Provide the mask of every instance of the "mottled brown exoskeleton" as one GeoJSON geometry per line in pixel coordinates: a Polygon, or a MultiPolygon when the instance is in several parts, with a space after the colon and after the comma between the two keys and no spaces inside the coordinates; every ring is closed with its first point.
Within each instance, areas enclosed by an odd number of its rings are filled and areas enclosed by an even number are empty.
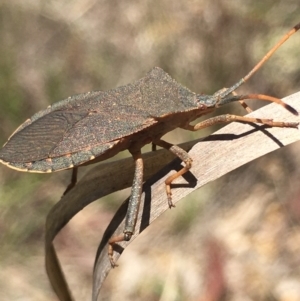
{"type": "Polygon", "coordinates": [[[116,266],[113,257],[113,245],[117,242],[130,240],[134,231],[141,197],[143,180],[143,161],[140,148],[149,143],[153,143],[171,151],[186,164],[183,168],[166,179],[166,189],[169,206],[173,206],[172,202],[170,185],[172,181],[187,172],[192,166],[192,160],[186,151],[161,139],[163,135],[178,127],[192,131],[199,130],[218,123],[225,123],[234,121],[260,123],[275,127],[297,127],[299,123],[274,121],[270,119],[258,119],[227,114],[210,118],[194,125],[189,124],[194,120],[213,111],[219,107],[231,102],[238,101],[249,110],[243,99],[258,99],[278,103],[295,115],[299,114],[293,108],[276,98],[259,94],[237,95],[233,92],[249,79],[276,50],[281,45],[300,28],[300,22],[281,39],[253,69],[243,78],[231,87],[222,89],[211,95],[196,94],[179,84],[160,68],[154,68],[144,77],[131,84],[105,92],[100,91],[90,92],[73,96],[49,106],[46,110],[40,111],[22,124],[13,134],[0,151],[0,161],[9,167],[21,171],[46,173],[73,168],[72,182],[68,189],[75,185],[77,167],[105,160],[124,150],[129,150],[133,157],[135,164],[135,171],[126,219],[124,233],[110,239],[108,252],[112,266],[116,266]]]}

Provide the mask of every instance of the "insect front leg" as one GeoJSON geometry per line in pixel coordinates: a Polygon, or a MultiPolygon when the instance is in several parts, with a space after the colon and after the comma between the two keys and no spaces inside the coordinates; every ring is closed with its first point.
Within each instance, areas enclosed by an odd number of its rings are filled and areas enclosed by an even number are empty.
{"type": "Polygon", "coordinates": [[[112,237],[109,241],[108,250],[108,254],[112,267],[117,266],[113,258],[113,247],[115,243],[123,241],[129,241],[131,238],[134,232],[140,205],[142,191],[143,179],[143,161],[140,150],[137,152],[132,153],[133,158],[135,162],[135,170],[133,182],[127,211],[126,216],[124,229],[123,234],[116,236],[112,237]]]}
{"type": "Polygon", "coordinates": [[[192,159],[187,152],[178,146],[177,145],[173,145],[169,143],[159,139],[154,141],[155,144],[169,150],[179,158],[185,163],[185,166],[177,172],[170,176],[165,180],[166,190],[168,201],[169,208],[174,207],[176,207],[175,206],[172,201],[171,183],[177,178],[181,176],[189,170],[192,166],[192,159]]]}
{"type": "MultiPolygon", "coordinates": [[[[244,100],[240,100],[238,101],[245,110],[249,113],[253,112],[253,111],[244,100]]],[[[223,88],[219,90],[212,95],[216,96],[219,96],[229,88],[223,88]]],[[[237,94],[234,90],[231,94],[237,96],[237,94]]]]}
{"type": "Polygon", "coordinates": [[[227,114],[223,114],[225,115],[221,115],[213,117],[198,123],[196,125],[192,125],[188,124],[181,127],[184,129],[192,131],[197,131],[216,124],[233,122],[234,121],[238,122],[255,123],[264,124],[273,127],[284,127],[297,128],[299,123],[295,122],[280,122],[274,121],[271,119],[264,119],[247,117],[235,115],[227,114]]]}
{"type": "MultiPolygon", "coordinates": [[[[253,112],[253,111],[248,105],[245,101],[241,100],[239,100],[239,102],[244,109],[249,113],[253,112]]],[[[233,92],[234,95],[237,95],[235,94],[237,93],[233,92]]]]}

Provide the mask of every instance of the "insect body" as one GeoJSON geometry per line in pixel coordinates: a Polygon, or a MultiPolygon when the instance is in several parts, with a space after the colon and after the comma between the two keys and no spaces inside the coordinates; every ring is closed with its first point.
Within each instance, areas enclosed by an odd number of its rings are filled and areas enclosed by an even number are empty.
{"type": "Polygon", "coordinates": [[[212,95],[201,95],[192,92],[178,83],[160,68],[154,68],[144,77],[131,84],[105,92],[97,91],[77,95],[56,103],[44,110],[39,112],[23,123],[14,133],[0,151],[0,161],[10,167],[22,171],[47,173],[72,168],[105,160],[124,150],[128,149],[132,155],[135,162],[135,171],[124,231],[122,235],[109,239],[109,253],[111,264],[115,265],[113,258],[113,245],[117,242],[130,239],[134,231],[142,191],[143,175],[143,162],[141,154],[141,148],[151,142],[169,150],[179,157],[185,164],[183,168],[166,180],[166,188],[169,206],[173,206],[172,202],[170,185],[172,181],[189,170],[192,165],[192,159],[184,150],[161,139],[164,134],[178,127],[194,131],[219,123],[235,121],[248,122],[254,122],[279,127],[297,127],[299,123],[274,121],[270,119],[259,119],[226,114],[211,118],[194,125],[190,125],[191,121],[214,110],[219,107],[231,102],[254,98],[278,103],[295,115],[299,114],[293,108],[274,97],[259,94],[239,95],[232,95],[234,91],[251,77],[282,43],[300,28],[300,22],[252,69],[250,73],[230,88],[221,90],[212,95]]]}
{"type": "Polygon", "coordinates": [[[155,68],[143,78],[132,84],[106,92],[91,92],[74,96],[59,102],[36,114],[17,129],[0,152],[2,162],[17,170],[33,172],[51,172],[74,167],[90,161],[108,158],[123,150],[128,149],[133,151],[152,141],[157,140],[163,135],[175,128],[183,126],[206,110],[208,106],[199,101],[199,96],[178,84],[166,73],[161,68],[155,68]]]}

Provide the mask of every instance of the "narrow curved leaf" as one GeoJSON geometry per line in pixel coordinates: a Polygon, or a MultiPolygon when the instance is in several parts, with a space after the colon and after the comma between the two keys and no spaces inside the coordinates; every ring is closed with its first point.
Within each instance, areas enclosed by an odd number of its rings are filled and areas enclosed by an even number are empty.
{"type": "MultiPolygon", "coordinates": [[[[191,145],[195,144],[189,153],[194,160],[192,170],[183,178],[178,179],[172,188],[173,200],[175,204],[181,199],[198,188],[253,160],[279,148],[300,140],[300,133],[298,129],[282,128],[269,128],[262,126],[250,124],[232,123],[196,144],[192,142],[182,146],[186,149],[190,149],[191,145]]],[[[53,246],[53,240],[62,227],[78,212],[92,202],[112,192],[131,186],[133,171],[133,161],[130,157],[122,160],[98,165],[82,178],[73,189],[66,194],[52,209],[47,218],[46,227],[46,268],[51,283],[60,300],[73,300],[70,293],[53,246]],[[117,176],[118,182],[111,181],[117,176]]],[[[134,236],[135,237],[140,233],[168,208],[165,191],[164,181],[167,175],[181,168],[181,162],[177,159],[165,167],[174,156],[164,149],[144,155],[145,163],[145,181],[142,202],[134,236]],[[156,173],[164,165],[163,169],[156,173]]],[[[107,241],[111,236],[122,233],[124,226],[124,219],[126,212],[127,200],[120,207],[104,234],[99,246],[95,261],[93,291],[93,301],[97,300],[102,285],[111,268],[107,253],[107,241]]],[[[275,104],[271,104],[250,114],[252,116],[283,121],[300,121],[299,117],[292,115],[281,107],[275,104]]],[[[300,93],[296,93],[283,100],[292,106],[300,112],[300,93]]],[[[120,243],[120,249],[114,255],[116,261],[119,257],[121,252],[133,239],[129,242],[120,243]]]]}

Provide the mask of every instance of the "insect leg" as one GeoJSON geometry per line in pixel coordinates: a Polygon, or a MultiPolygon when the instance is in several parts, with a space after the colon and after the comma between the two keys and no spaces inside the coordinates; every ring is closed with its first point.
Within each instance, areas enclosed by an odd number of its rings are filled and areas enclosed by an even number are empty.
{"type": "Polygon", "coordinates": [[[63,194],[63,196],[69,191],[76,185],[77,181],[78,168],[76,167],[75,166],[72,170],[71,182],[70,183],[67,187],[63,194]]]}
{"type": "Polygon", "coordinates": [[[133,182],[127,211],[126,215],[124,231],[121,235],[110,238],[108,248],[108,254],[112,267],[117,266],[113,258],[113,247],[115,243],[123,241],[129,241],[131,238],[134,232],[140,205],[142,191],[143,177],[143,161],[140,149],[138,152],[132,153],[133,158],[135,162],[135,170],[133,182]]]}
{"type": "MultiPolygon", "coordinates": [[[[249,113],[253,112],[253,111],[244,100],[240,100],[238,101],[245,110],[249,113]]],[[[222,94],[222,93],[228,89],[229,88],[223,88],[214,93],[214,96],[218,96],[222,94]]],[[[235,91],[232,91],[231,94],[235,96],[239,96],[238,95],[235,91]]]]}
{"type": "Polygon", "coordinates": [[[196,131],[216,124],[223,123],[227,123],[235,121],[240,122],[254,123],[258,123],[268,125],[272,127],[286,127],[297,128],[297,127],[299,123],[295,122],[278,122],[274,121],[271,119],[263,119],[247,117],[228,114],[224,114],[219,116],[213,117],[196,124],[197,125],[191,125],[189,124],[181,128],[183,128],[192,131],[196,131]]]}
{"type": "Polygon", "coordinates": [[[239,102],[242,106],[245,110],[246,109],[247,112],[250,113],[254,111],[249,107],[247,103],[242,100],[239,100],[239,102]]]}
{"type": "MultiPolygon", "coordinates": [[[[249,113],[253,112],[253,111],[244,100],[239,100],[239,102],[244,109],[249,113]]],[[[233,95],[237,95],[237,94],[234,90],[232,93],[233,95]]]]}
{"type": "Polygon", "coordinates": [[[175,206],[172,201],[171,184],[175,179],[181,176],[185,173],[191,168],[192,164],[192,159],[187,152],[178,146],[177,145],[173,145],[169,143],[162,140],[156,140],[153,142],[157,145],[169,150],[179,158],[185,163],[185,167],[184,167],[177,172],[168,177],[165,181],[167,195],[169,208],[174,207],[176,207],[175,206]]]}

